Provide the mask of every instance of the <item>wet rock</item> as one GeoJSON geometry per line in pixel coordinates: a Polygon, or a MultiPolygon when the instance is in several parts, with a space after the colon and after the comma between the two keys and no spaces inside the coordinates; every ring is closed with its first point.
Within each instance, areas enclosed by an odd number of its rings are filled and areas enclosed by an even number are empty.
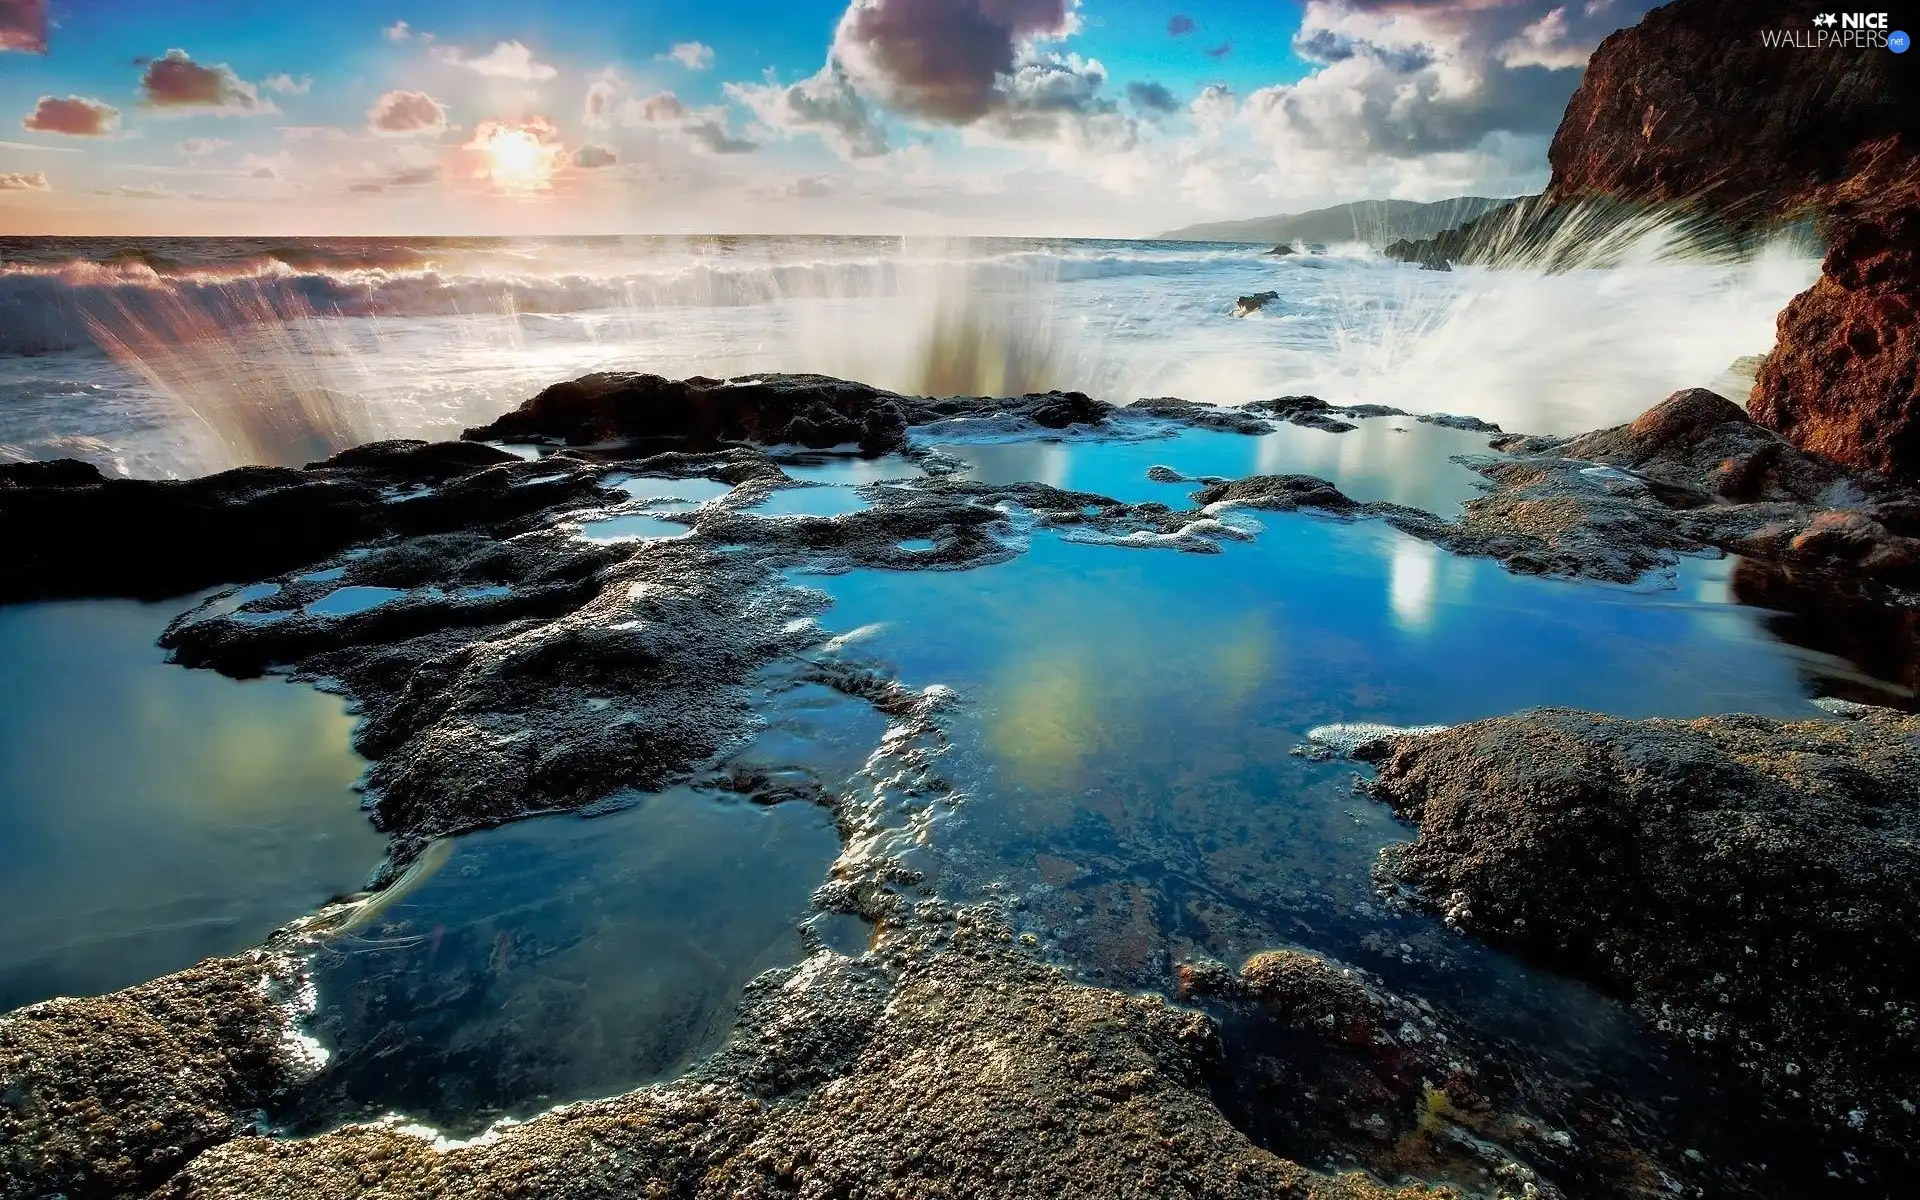
{"type": "Polygon", "coordinates": [[[677,380],[637,373],[597,373],[551,386],[509,414],[464,435],[471,440],[563,442],[574,446],[685,438],[697,450],[732,441],[822,447],[854,444],[875,453],[899,447],[905,435],[909,400],[894,393],[843,380],[813,375],[772,375],[724,380],[699,377],[677,380]]]}
{"type": "Polygon", "coordinates": [[[818,991],[831,995],[864,968],[826,954],[771,985],[794,992],[792,1007],[751,1005],[734,1053],[758,1063],[752,1085],[705,1076],[567,1108],[503,1129],[486,1144],[436,1151],[422,1138],[391,1128],[359,1127],[296,1142],[245,1138],[200,1156],[160,1193],[174,1200],[251,1196],[330,1197],[369,1190],[418,1197],[515,1193],[548,1196],[823,1197],[1114,1197],[1176,1193],[1199,1197],[1294,1196],[1344,1200],[1446,1195],[1423,1187],[1387,1188],[1359,1175],[1320,1175],[1255,1147],[1223,1119],[1205,1095],[1203,1077],[1217,1051],[1210,1021],[1152,999],[1071,984],[1057,971],[977,943],[907,964],[882,1008],[863,1000],[831,1040],[845,1043],[831,1053],[793,1027],[812,1024],[818,991]],[[790,1053],[806,1066],[789,1074],[772,1062],[790,1053]]]}
{"type": "Polygon", "coordinates": [[[255,579],[325,558],[351,545],[398,534],[427,534],[486,524],[508,524],[567,501],[584,502],[596,492],[597,478],[561,464],[528,463],[488,446],[432,446],[419,441],[367,445],[302,470],[251,466],[191,480],[138,480],[102,477],[95,468],[78,462],[0,465],[0,537],[10,549],[0,565],[0,603],[76,596],[170,597],[221,582],[255,579]]]}
{"type": "Polygon", "coordinates": [[[1200,404],[1173,397],[1140,399],[1126,406],[1124,411],[1171,419],[1193,427],[1257,436],[1271,431],[1268,423],[1246,409],[1200,404]]]}
{"type": "Polygon", "coordinates": [[[1441,413],[1443,414],[1416,414],[1414,419],[1423,423],[1470,432],[1502,434],[1501,426],[1472,416],[1441,413]]]}
{"type": "Polygon", "coordinates": [[[1278,291],[1269,290],[1253,294],[1240,296],[1237,300],[1232,315],[1238,317],[1244,317],[1261,310],[1268,304],[1278,300],[1280,296],[1278,291]]]}
{"type": "Polygon", "coordinates": [[[1297,253],[1291,245],[1275,245],[1273,248],[1266,252],[1266,256],[1287,256],[1297,253]]]}
{"type": "Polygon", "coordinates": [[[297,971],[273,956],[257,953],[237,958],[208,960],[185,972],[99,998],[50,1000],[0,1017],[0,1195],[23,1198],[62,1195],[72,1200],[144,1195],[200,1152],[243,1133],[254,1113],[310,1069],[292,1035],[289,1002],[303,986],[297,971]]]}
{"type": "Polygon", "coordinates": [[[1647,1019],[1696,1051],[1743,1073],[1768,1095],[1815,1114],[1836,1137],[1900,1157],[1920,1148],[1920,1125],[1907,1092],[1920,1067],[1920,900],[1908,883],[1920,866],[1920,718],[1878,709],[1851,721],[1786,722],[1746,716],[1630,721],[1570,710],[1546,709],[1473,723],[1398,744],[1380,766],[1373,793],[1419,827],[1418,840],[1383,850],[1378,875],[1481,938],[1583,976],[1630,998],[1647,1019]]]}
{"type": "Polygon", "coordinates": [[[1267,510],[1290,511],[1301,507],[1339,513],[1353,512],[1363,507],[1317,476],[1296,475],[1258,475],[1222,484],[1209,485],[1194,492],[1194,499],[1203,506],[1229,502],[1267,510]]]}
{"type": "Polygon", "coordinates": [[[1502,1045],[1477,1036],[1437,1008],[1396,993],[1372,973],[1309,951],[1282,947],[1255,954],[1234,974],[1215,962],[1188,963],[1181,973],[1193,996],[1221,1018],[1226,1063],[1213,1088],[1224,1109],[1258,1141],[1285,1156],[1317,1165],[1357,1165],[1382,1178],[1414,1177],[1456,1185],[1486,1196],[1664,1197],[1701,1184],[1701,1172],[1671,1148],[1641,1139],[1649,1115],[1592,1085],[1571,1092],[1502,1045]]]}
{"type": "Polygon", "coordinates": [[[1914,506],[1914,495],[1873,476],[1859,476],[1800,449],[1750,420],[1736,405],[1708,390],[1694,389],[1676,393],[1629,424],[1568,439],[1502,438],[1493,444],[1511,456],[1470,463],[1494,485],[1487,494],[1468,501],[1457,523],[1386,513],[1396,526],[1460,552],[1496,556],[1515,570],[1629,582],[1681,555],[1715,547],[1797,569],[1823,571],[1867,588],[1910,588],[1919,577],[1920,543],[1906,533],[1914,506]]]}

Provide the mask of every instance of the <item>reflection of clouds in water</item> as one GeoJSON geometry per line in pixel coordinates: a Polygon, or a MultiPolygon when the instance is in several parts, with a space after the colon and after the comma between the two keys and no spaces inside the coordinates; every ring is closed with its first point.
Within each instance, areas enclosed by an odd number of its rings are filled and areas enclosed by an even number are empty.
{"type": "Polygon", "coordinates": [[[1391,556],[1390,579],[1390,604],[1395,626],[1407,633],[1425,633],[1432,627],[1437,590],[1437,570],[1440,551],[1430,543],[1404,537],[1395,543],[1391,556]]]}
{"type": "Polygon", "coordinates": [[[1228,625],[1169,630],[1164,619],[1112,608],[1098,599],[1112,585],[1098,578],[1067,583],[1030,597],[989,689],[999,700],[987,715],[987,744],[1014,784],[1056,792],[1088,784],[1093,763],[1128,746],[1163,745],[1176,734],[1164,719],[1169,711],[1208,712],[1230,721],[1282,667],[1285,647],[1263,610],[1245,613],[1228,625]],[[1072,624],[1053,620],[1036,628],[1033,611],[1079,616],[1072,624]]]}

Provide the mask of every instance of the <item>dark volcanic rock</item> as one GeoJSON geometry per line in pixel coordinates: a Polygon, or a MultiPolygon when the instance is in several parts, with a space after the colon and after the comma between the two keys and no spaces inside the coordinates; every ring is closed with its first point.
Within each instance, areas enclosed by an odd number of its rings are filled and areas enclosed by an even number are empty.
{"type": "Polygon", "coordinates": [[[1262,309],[1269,303],[1277,300],[1281,297],[1277,291],[1269,290],[1253,294],[1240,296],[1237,300],[1232,315],[1239,317],[1244,317],[1262,309]]]}
{"type": "Polygon", "coordinates": [[[738,1197],[1034,1197],[1109,1198],[1171,1194],[1215,1198],[1292,1196],[1307,1200],[1376,1200],[1450,1195],[1422,1187],[1387,1188],[1361,1175],[1319,1175],[1253,1146],[1210,1104],[1201,1081],[1218,1051],[1210,1021],[1155,999],[1072,985],[1061,973],[986,945],[909,963],[890,990],[860,977],[870,969],[827,953],[762,985],[779,1004],[749,1002],[744,1026],[715,1066],[691,1079],[568,1107],[504,1130],[490,1143],[443,1152],[392,1127],[356,1127],[301,1141],[242,1138],[199,1157],[159,1194],[174,1200],[331,1198],[372,1192],[420,1198],[518,1194],[582,1200],[611,1196],[738,1197]],[[821,1012],[839,1011],[845,1019],[820,1034],[821,1012]]]}
{"type": "Polygon", "coordinates": [[[1226,407],[1197,403],[1174,397],[1136,399],[1123,411],[1161,417],[1196,427],[1256,436],[1269,432],[1270,426],[1256,415],[1244,408],[1226,407]]]}
{"type": "Polygon", "coordinates": [[[511,413],[464,435],[471,440],[552,441],[586,445],[666,438],[687,439],[698,449],[733,441],[823,447],[854,444],[876,452],[898,447],[908,424],[905,397],[860,384],[818,375],[779,375],[723,380],[695,377],[677,381],[650,374],[597,373],[549,387],[511,413]]]}
{"type": "Polygon", "coordinates": [[[1291,245],[1282,244],[1275,246],[1266,252],[1266,256],[1286,256],[1295,254],[1296,252],[1291,245]]]}
{"type": "Polygon", "coordinates": [[[598,487],[594,477],[528,462],[487,446],[390,441],[361,447],[303,470],[251,466],[186,481],[103,478],[95,468],[78,462],[0,464],[0,539],[9,549],[0,566],[0,602],[101,595],[162,599],[221,582],[253,579],[321,559],[351,545],[395,534],[421,534],[512,522],[569,500],[586,501],[598,487]]]}
{"type": "Polygon", "coordinates": [[[238,958],[209,960],[185,972],[96,999],[54,999],[0,1017],[0,1196],[24,1198],[63,1195],[72,1200],[145,1195],[199,1152],[239,1135],[263,1106],[309,1069],[297,1052],[285,1003],[301,989],[299,974],[273,956],[258,953],[238,958]]]}
{"type": "Polygon", "coordinates": [[[1910,1084],[1920,1073],[1920,895],[1909,884],[1920,869],[1920,719],[1876,709],[1854,721],[1785,722],[1748,716],[1630,721],[1568,710],[1543,709],[1401,741],[1380,765],[1373,793],[1419,827],[1418,840],[1382,851],[1381,879],[1408,887],[1451,922],[1494,943],[1578,973],[1624,994],[1671,1036],[1748,1074],[1767,1094],[1810,1109],[1839,1136],[1907,1154],[1920,1143],[1910,1084]]]}

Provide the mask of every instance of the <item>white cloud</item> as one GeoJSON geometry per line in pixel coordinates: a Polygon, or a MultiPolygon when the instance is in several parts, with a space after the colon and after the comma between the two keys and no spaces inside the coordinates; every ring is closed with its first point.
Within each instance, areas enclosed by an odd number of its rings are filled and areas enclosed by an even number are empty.
{"type": "Polygon", "coordinates": [[[659,57],[663,59],[676,61],[689,70],[697,71],[709,69],[714,63],[715,53],[712,47],[697,41],[676,43],[669,51],[659,57]]]}
{"type": "Polygon", "coordinates": [[[398,20],[392,25],[385,28],[383,32],[385,39],[392,42],[402,42],[408,40],[412,35],[409,23],[404,20],[398,20]]]}
{"type": "Polygon", "coordinates": [[[830,62],[811,77],[791,85],[781,85],[771,76],[762,84],[728,83],[724,94],[751,111],[768,136],[794,137],[803,134],[817,135],[842,159],[873,158],[889,152],[888,138],[877,111],[858,92],[838,62],[830,62]]]}
{"type": "Polygon", "coordinates": [[[262,88],[285,95],[305,95],[311,90],[312,78],[304,76],[297,79],[283,73],[268,75],[261,83],[262,88]]]}
{"type": "Polygon", "coordinates": [[[529,47],[519,41],[501,41],[483,56],[469,57],[457,47],[441,47],[435,50],[435,56],[444,62],[471,70],[485,76],[531,82],[549,80],[557,75],[557,69],[548,64],[537,61],[529,47]]]}

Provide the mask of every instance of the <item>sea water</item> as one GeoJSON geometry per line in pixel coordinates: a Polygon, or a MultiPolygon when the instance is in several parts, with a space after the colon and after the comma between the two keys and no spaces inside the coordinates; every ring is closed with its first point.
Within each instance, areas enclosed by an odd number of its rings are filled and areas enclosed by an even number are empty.
{"type": "Polygon", "coordinates": [[[1775,314],[1816,272],[1804,250],[1781,247],[1736,263],[1663,258],[1658,242],[1602,271],[1419,270],[1356,246],[1271,258],[1259,246],[1147,241],[752,237],[627,239],[0,239],[0,457],[84,457],[111,471],[148,476],[191,474],[244,461],[304,462],[337,445],[391,436],[446,437],[500,415],[546,385],[596,370],[639,370],[674,376],[815,370],[914,394],[1001,394],[1075,388],[1114,402],[1166,395],[1232,405],[1285,393],[1475,415],[1521,432],[1570,433],[1627,420],[1680,386],[1721,386],[1739,398],[1745,383],[1726,374],[1731,362],[1770,348],[1775,314]],[[1281,298],[1247,319],[1230,316],[1237,295],[1270,289],[1281,298]]]}

